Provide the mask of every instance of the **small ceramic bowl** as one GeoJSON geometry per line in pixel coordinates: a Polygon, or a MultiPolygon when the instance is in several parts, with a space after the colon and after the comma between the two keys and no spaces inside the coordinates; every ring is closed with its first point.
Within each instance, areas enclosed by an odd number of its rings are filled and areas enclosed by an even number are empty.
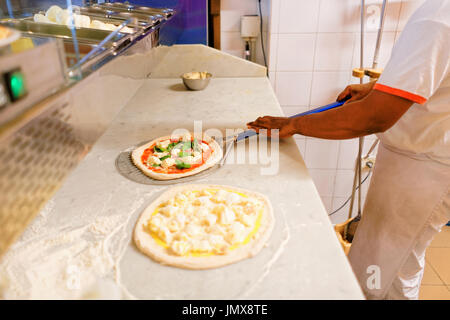
{"type": "Polygon", "coordinates": [[[190,72],[182,75],[183,82],[186,87],[191,90],[195,90],[196,91],[205,89],[208,85],[212,76],[210,73],[206,72],[190,72]]]}

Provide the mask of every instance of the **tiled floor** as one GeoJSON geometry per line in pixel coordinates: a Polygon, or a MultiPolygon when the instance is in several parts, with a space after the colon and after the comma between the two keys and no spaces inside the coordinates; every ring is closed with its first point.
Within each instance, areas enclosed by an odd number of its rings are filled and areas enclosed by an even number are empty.
{"type": "Polygon", "coordinates": [[[437,235],[428,249],[426,255],[426,263],[424,275],[420,292],[420,300],[450,300],[450,226],[445,226],[441,232],[437,235]]]}

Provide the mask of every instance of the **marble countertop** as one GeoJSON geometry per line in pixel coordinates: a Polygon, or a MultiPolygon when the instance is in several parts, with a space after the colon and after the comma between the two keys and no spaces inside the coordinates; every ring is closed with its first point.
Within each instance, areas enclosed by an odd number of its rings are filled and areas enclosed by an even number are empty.
{"type": "Polygon", "coordinates": [[[261,115],[283,115],[267,77],[250,78],[212,78],[210,85],[202,92],[185,91],[180,79],[146,79],[82,162],[69,177],[53,199],[53,210],[62,215],[60,219],[74,215],[94,216],[100,209],[106,214],[127,213],[129,220],[125,236],[129,241],[118,266],[121,284],[136,298],[149,299],[363,299],[362,293],[349,264],[338,242],[324,207],[295,143],[293,138],[280,141],[279,163],[280,167],[277,175],[261,175],[261,164],[228,164],[213,174],[194,182],[232,185],[264,193],[273,204],[276,224],[267,246],[255,257],[222,268],[198,271],[186,270],[160,265],[139,252],[131,239],[132,230],[142,210],[164,191],[168,186],[139,184],[128,180],[117,172],[114,161],[120,152],[138,143],[169,134],[176,128],[193,129],[193,120],[202,120],[203,128],[243,128],[247,122],[261,115]]]}

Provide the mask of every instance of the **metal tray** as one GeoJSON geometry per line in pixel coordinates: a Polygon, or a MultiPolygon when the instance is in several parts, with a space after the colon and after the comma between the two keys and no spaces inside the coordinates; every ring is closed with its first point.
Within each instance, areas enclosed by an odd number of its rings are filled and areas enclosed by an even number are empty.
{"type": "MultiPolygon", "coordinates": [[[[151,24],[150,24],[146,22],[132,21],[126,25],[127,27],[141,29],[145,31],[159,24],[159,22],[157,21],[151,24]]],[[[87,15],[90,16],[91,20],[97,20],[106,23],[115,24],[113,25],[119,26],[125,20],[121,19],[107,18],[103,16],[93,16],[87,15]]]]}
{"type": "Polygon", "coordinates": [[[166,17],[167,18],[169,18],[175,14],[175,12],[173,9],[163,8],[164,9],[146,7],[140,6],[135,6],[133,10],[135,11],[148,12],[158,14],[160,14],[166,17]]]}
{"type": "Polygon", "coordinates": [[[145,7],[146,6],[137,6],[129,4],[123,3],[104,3],[100,4],[95,4],[91,6],[95,8],[100,8],[113,11],[134,13],[148,15],[161,16],[165,18],[170,18],[174,13],[173,9],[145,7]]]}
{"type": "MultiPolygon", "coordinates": [[[[32,21],[30,17],[25,19],[12,19],[2,20],[0,24],[16,29],[25,34],[43,37],[50,37],[66,39],[70,40],[72,37],[71,29],[64,25],[45,23],[40,23],[32,21]]],[[[111,31],[89,28],[75,28],[75,31],[78,41],[88,43],[97,44],[106,38],[111,32],[111,31]]],[[[107,46],[116,46],[130,35],[123,33],[119,33],[108,42],[107,41],[107,46]]]]}
{"type": "MultiPolygon", "coordinates": [[[[119,153],[116,159],[115,164],[117,170],[121,175],[130,180],[138,183],[150,185],[171,185],[180,183],[193,181],[209,176],[219,170],[223,166],[219,163],[199,173],[194,175],[176,179],[170,180],[158,180],[151,178],[146,175],[139,169],[135,166],[131,158],[132,151],[152,140],[147,141],[131,147],[119,153]]],[[[223,152],[226,149],[222,148],[223,152]]]]}
{"type": "MultiPolygon", "coordinates": [[[[99,14],[88,12],[82,12],[83,10],[79,11],[84,15],[89,16],[93,20],[98,20],[105,23],[110,23],[118,26],[128,19],[126,17],[116,16],[109,16],[105,13],[99,14]]],[[[132,21],[127,24],[127,27],[134,28],[139,28],[145,31],[152,27],[156,26],[161,22],[156,19],[150,23],[148,20],[142,21],[143,20],[132,19],[132,21]]],[[[34,21],[32,15],[31,17],[21,18],[18,20],[34,21]]],[[[101,29],[89,28],[82,28],[84,29],[97,30],[101,29]]],[[[45,11],[41,11],[37,13],[45,15],[45,11]]],[[[112,32],[108,30],[104,30],[102,31],[112,32]]],[[[129,34],[128,32],[123,34],[129,34]]]]}
{"type": "Polygon", "coordinates": [[[148,24],[152,24],[165,19],[162,15],[142,14],[139,13],[123,12],[109,10],[105,8],[94,6],[89,7],[80,7],[80,14],[86,15],[94,17],[101,17],[111,19],[121,20],[124,21],[130,19],[137,19],[140,24],[144,23],[148,24]]]}

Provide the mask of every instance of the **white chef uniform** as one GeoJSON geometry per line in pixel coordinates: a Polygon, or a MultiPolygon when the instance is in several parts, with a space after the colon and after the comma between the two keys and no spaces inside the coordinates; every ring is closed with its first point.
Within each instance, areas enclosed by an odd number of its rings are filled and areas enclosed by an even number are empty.
{"type": "Polygon", "coordinates": [[[378,135],[381,142],[362,217],[353,241],[349,256],[353,269],[367,297],[373,299],[417,299],[423,272],[425,251],[432,239],[450,219],[450,15],[450,0],[427,0],[411,17],[394,47],[389,61],[374,89],[405,98],[414,102],[410,108],[392,128],[378,135]],[[380,283],[374,280],[374,266],[379,268],[380,283]]]}

